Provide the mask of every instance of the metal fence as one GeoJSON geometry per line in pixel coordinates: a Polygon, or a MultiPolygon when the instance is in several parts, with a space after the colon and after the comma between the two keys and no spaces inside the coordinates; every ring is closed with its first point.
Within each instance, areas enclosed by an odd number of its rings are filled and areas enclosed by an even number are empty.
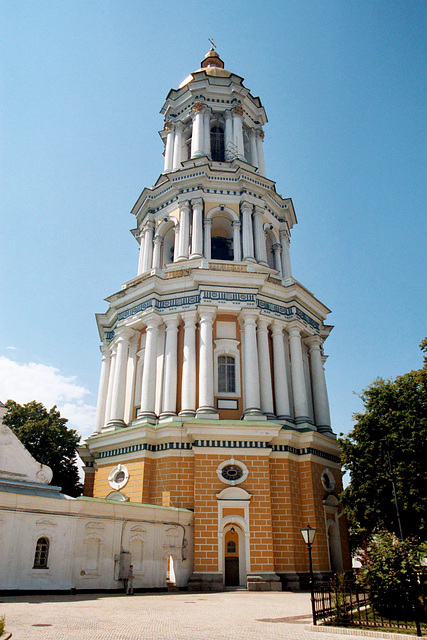
{"type": "Polygon", "coordinates": [[[401,610],[393,609],[393,620],[380,614],[372,605],[370,594],[353,580],[336,577],[327,582],[318,582],[314,584],[313,596],[314,600],[313,611],[314,622],[337,626],[373,628],[387,630],[416,631],[416,636],[427,635],[427,625],[421,625],[422,612],[415,601],[412,608],[413,616],[407,615],[407,608],[401,610]]]}

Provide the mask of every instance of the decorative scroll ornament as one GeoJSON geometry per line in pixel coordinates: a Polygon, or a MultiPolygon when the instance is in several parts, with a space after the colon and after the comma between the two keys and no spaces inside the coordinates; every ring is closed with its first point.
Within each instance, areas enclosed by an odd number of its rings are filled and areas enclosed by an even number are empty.
{"type": "Polygon", "coordinates": [[[243,115],[243,107],[241,105],[237,105],[233,110],[236,115],[241,116],[243,115]]]}

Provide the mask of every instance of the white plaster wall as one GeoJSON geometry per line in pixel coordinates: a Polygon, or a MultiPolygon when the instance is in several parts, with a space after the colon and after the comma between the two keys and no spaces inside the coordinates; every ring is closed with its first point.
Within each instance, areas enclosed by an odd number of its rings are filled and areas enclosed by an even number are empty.
{"type": "Polygon", "coordinates": [[[143,547],[143,559],[140,569],[135,572],[134,588],[166,587],[166,560],[168,555],[172,555],[177,569],[177,582],[180,587],[186,584],[193,571],[193,516],[191,512],[164,507],[81,499],[69,500],[0,492],[0,590],[68,590],[73,587],[79,589],[120,589],[123,583],[118,580],[118,565],[115,561],[121,550],[129,552],[132,540],[141,540],[143,547]],[[33,569],[36,540],[41,536],[50,538],[48,569],[33,569]],[[97,567],[87,562],[87,539],[99,539],[100,550],[97,567]],[[186,551],[186,559],[182,559],[183,526],[188,544],[186,551]]]}

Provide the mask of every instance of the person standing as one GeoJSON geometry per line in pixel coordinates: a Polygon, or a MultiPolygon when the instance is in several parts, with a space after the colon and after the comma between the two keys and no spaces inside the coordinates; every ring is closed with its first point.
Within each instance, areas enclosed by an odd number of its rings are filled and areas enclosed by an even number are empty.
{"type": "Polygon", "coordinates": [[[130,565],[129,568],[127,579],[127,595],[134,595],[133,588],[134,575],[133,570],[133,565],[130,565]]]}

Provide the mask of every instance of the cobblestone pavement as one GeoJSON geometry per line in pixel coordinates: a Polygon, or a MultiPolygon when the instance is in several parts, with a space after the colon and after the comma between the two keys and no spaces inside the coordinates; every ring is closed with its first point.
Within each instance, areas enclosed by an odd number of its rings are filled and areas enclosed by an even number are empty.
{"type": "Polygon", "coordinates": [[[261,593],[242,591],[216,593],[136,594],[132,596],[114,594],[19,596],[0,598],[0,615],[6,615],[6,630],[13,633],[12,640],[276,640],[340,640],[343,636],[328,632],[320,633],[304,628],[311,623],[309,594],[278,592],[261,593]]]}

